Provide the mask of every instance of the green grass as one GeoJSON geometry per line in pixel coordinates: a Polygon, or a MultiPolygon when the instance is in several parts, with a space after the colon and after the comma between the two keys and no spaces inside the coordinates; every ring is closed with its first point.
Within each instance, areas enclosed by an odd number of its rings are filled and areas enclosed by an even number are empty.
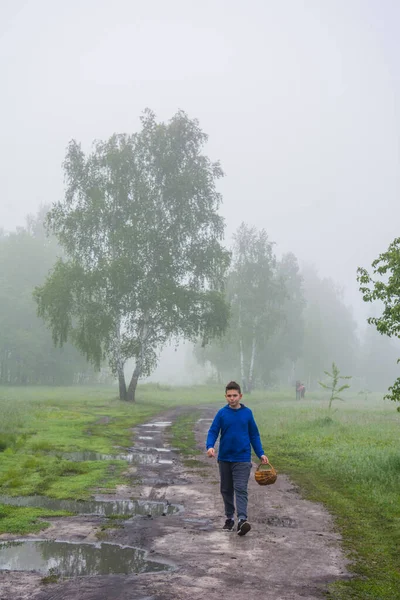
{"type": "MultiPolygon", "coordinates": [[[[183,457],[182,464],[189,468],[202,469],[202,471],[197,471],[198,475],[204,476],[208,475],[207,470],[208,464],[195,458],[198,453],[194,431],[194,426],[199,417],[199,415],[194,411],[180,416],[171,427],[171,445],[179,451],[183,457]]],[[[216,393],[214,397],[219,397],[216,393]]]]}
{"type": "Polygon", "coordinates": [[[38,532],[49,525],[41,519],[45,517],[68,516],[70,513],[63,511],[55,511],[37,508],[23,507],[0,505],[0,533],[22,534],[38,532]]]}
{"type": "MultiPolygon", "coordinates": [[[[61,452],[82,451],[93,451],[111,455],[121,453],[132,444],[132,427],[176,405],[201,403],[205,392],[205,388],[176,389],[154,385],[148,385],[139,387],[136,404],[121,402],[116,398],[116,388],[54,388],[38,387],[0,388],[0,494],[12,496],[41,495],[62,499],[86,499],[99,489],[112,491],[118,483],[123,482],[123,473],[128,466],[122,461],[98,461],[74,462],[62,459],[61,452]]],[[[2,532],[19,533],[37,531],[45,526],[37,518],[46,514],[36,509],[9,508],[1,505],[0,524],[2,532]]],[[[194,441],[190,452],[195,453],[194,441]]]]}
{"type": "Polygon", "coordinates": [[[196,412],[190,412],[190,413],[182,415],[177,419],[175,421],[171,427],[171,444],[174,448],[178,449],[181,454],[187,457],[196,455],[198,451],[196,447],[196,441],[194,433],[194,426],[199,416],[196,412]]]}
{"type": "Polygon", "coordinates": [[[137,402],[133,404],[116,400],[114,388],[93,389],[89,388],[0,388],[0,414],[5,415],[1,425],[0,438],[1,457],[0,464],[0,494],[17,495],[45,494],[52,497],[85,499],[98,486],[111,489],[119,479],[125,465],[106,461],[74,463],[48,453],[89,450],[113,455],[132,444],[132,427],[174,405],[200,402],[204,393],[202,389],[176,390],[152,385],[139,388],[137,402]]]}
{"type": "MultiPolygon", "coordinates": [[[[279,472],[287,472],[308,499],[324,503],[334,517],[338,529],[342,535],[344,549],[351,560],[354,579],[331,586],[329,596],[332,600],[400,600],[400,461],[399,438],[400,416],[393,403],[383,401],[381,396],[371,394],[367,398],[349,395],[345,402],[337,404],[331,415],[327,412],[327,399],[321,393],[309,394],[306,400],[295,402],[290,392],[255,392],[243,400],[254,411],[266,453],[279,472]]],[[[119,402],[115,397],[115,389],[65,388],[0,388],[0,493],[11,495],[41,493],[60,498],[84,498],[100,487],[109,489],[122,480],[121,465],[115,461],[70,463],[48,452],[90,450],[109,454],[120,453],[122,447],[131,445],[133,426],[175,406],[216,403],[215,410],[224,404],[223,390],[205,387],[175,388],[147,385],[139,387],[136,405],[119,402]]],[[[193,429],[198,416],[197,410],[182,415],[171,428],[171,444],[179,449],[189,466],[200,466],[193,429]]],[[[0,532],[26,533],[44,526],[38,519],[46,514],[38,509],[0,506],[0,532]]]]}
{"type": "Polygon", "coordinates": [[[271,462],[278,470],[288,473],[309,499],[322,502],[334,516],[343,537],[345,550],[353,562],[351,568],[358,578],[331,586],[329,597],[337,600],[360,599],[394,600],[400,597],[400,464],[399,435],[400,419],[393,403],[385,402],[377,395],[366,400],[350,396],[332,415],[328,414],[326,402],[319,393],[313,398],[297,402],[283,396],[273,398],[271,394],[254,394],[245,400],[253,410],[261,433],[265,450],[271,462]]]}

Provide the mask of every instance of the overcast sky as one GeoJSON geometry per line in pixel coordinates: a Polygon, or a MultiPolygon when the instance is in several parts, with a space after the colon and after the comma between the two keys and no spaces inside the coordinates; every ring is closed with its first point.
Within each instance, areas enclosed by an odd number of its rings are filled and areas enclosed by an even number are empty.
{"type": "Polygon", "coordinates": [[[321,274],[329,275],[347,288],[346,297],[357,306],[356,267],[367,266],[400,232],[399,88],[400,38],[400,1],[391,0],[112,0],[0,0],[1,145],[0,150],[0,226],[8,230],[24,222],[26,214],[63,196],[63,175],[61,165],[68,141],[73,137],[89,148],[93,139],[136,130],[140,113],[146,107],[152,108],[160,119],[168,119],[179,107],[198,120],[210,137],[207,151],[212,159],[220,159],[226,175],[220,187],[224,198],[222,213],[226,218],[228,238],[242,221],[265,228],[280,252],[293,251],[301,261],[314,261],[321,274]]]}

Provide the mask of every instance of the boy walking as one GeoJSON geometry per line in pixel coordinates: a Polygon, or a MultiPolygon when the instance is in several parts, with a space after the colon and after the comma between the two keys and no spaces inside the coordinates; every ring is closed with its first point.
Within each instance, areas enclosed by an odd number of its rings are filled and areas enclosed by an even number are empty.
{"type": "Polygon", "coordinates": [[[226,519],[223,530],[232,531],[234,527],[234,520],[235,508],[234,499],[236,499],[236,511],[238,519],[237,532],[239,536],[243,536],[250,531],[251,527],[247,520],[248,484],[251,468],[251,446],[258,457],[265,464],[269,462],[263,450],[258,429],[251,410],[241,403],[242,395],[240,385],[233,381],[227,384],[225,391],[227,405],[218,411],[208,432],[206,444],[207,454],[210,458],[215,457],[214,446],[220,433],[220,441],[218,457],[220,476],[220,490],[224,502],[226,519]]]}

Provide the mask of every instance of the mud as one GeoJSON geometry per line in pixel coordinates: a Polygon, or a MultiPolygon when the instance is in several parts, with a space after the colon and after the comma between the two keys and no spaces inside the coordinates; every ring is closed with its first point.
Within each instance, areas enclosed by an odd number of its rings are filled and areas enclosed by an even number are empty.
{"type": "MultiPolygon", "coordinates": [[[[324,598],[329,583],[350,577],[340,547],[340,537],[335,531],[331,517],[321,505],[304,500],[288,479],[281,473],[275,485],[262,487],[257,485],[252,475],[249,487],[249,520],[253,528],[246,536],[240,537],[234,532],[224,532],[220,529],[224,521],[223,507],[219,492],[217,462],[204,456],[204,439],[215,409],[201,407],[196,429],[198,447],[194,452],[201,465],[197,468],[184,467],[177,454],[171,449],[167,456],[173,463],[136,464],[135,471],[117,491],[118,499],[139,499],[146,502],[160,502],[167,506],[182,506],[183,510],[174,514],[152,517],[138,516],[122,522],[122,527],[101,531],[102,517],[80,516],[51,520],[51,526],[40,534],[41,539],[93,543],[101,532],[105,541],[147,551],[149,560],[174,565],[174,570],[165,572],[73,578],[44,586],[40,574],[19,572],[0,573],[0,600],[183,600],[220,600],[225,597],[234,600],[315,600],[324,598]]],[[[176,410],[163,415],[165,420],[136,428],[133,434],[141,453],[155,452],[149,448],[170,448],[169,425],[180,411],[176,410]]]]}

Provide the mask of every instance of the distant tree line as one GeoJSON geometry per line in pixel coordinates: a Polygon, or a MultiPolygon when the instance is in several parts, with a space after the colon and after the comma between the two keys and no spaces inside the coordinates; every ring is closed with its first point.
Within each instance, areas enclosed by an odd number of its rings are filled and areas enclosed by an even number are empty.
{"type": "Polygon", "coordinates": [[[369,391],[384,391],[396,371],[399,348],[370,329],[360,336],[351,309],[344,301],[341,289],[329,278],[321,277],[313,266],[304,267],[301,273],[296,257],[290,253],[277,260],[273,244],[268,238],[266,231],[251,227],[243,223],[233,236],[232,261],[227,277],[226,300],[230,308],[230,321],[224,336],[205,346],[198,344],[195,348],[195,356],[200,364],[211,366],[214,380],[221,382],[235,377],[242,382],[244,390],[248,392],[255,387],[266,388],[277,385],[294,385],[296,380],[301,379],[307,388],[317,389],[319,379],[335,360],[344,371],[353,374],[355,387],[369,391]]]}
{"type": "Polygon", "coordinates": [[[85,383],[98,382],[100,377],[77,350],[69,343],[62,348],[55,348],[50,333],[43,322],[37,315],[37,308],[32,295],[34,287],[42,283],[61,251],[55,239],[46,236],[43,226],[46,208],[42,208],[37,215],[28,217],[26,227],[20,227],[14,232],[0,234],[0,385],[68,385],[76,383],[85,383]]]}
{"type": "Polygon", "coordinates": [[[142,114],[140,130],[133,134],[113,134],[108,140],[95,142],[90,152],[84,153],[78,141],[69,143],[64,163],[65,197],[27,220],[26,226],[0,236],[0,384],[67,384],[97,381],[108,373],[118,380],[120,400],[134,401],[138,379],[151,374],[157,363],[160,351],[173,337],[197,342],[195,351],[198,362],[212,366],[216,381],[238,378],[246,391],[302,379],[308,388],[316,385],[324,370],[335,361],[341,369],[359,378],[363,386],[372,388],[386,378],[384,355],[392,357],[393,347],[377,343],[371,332],[360,342],[353,316],[336,285],[310,268],[300,271],[297,259],[291,252],[278,259],[266,231],[242,223],[236,233],[231,251],[224,246],[224,222],[218,211],[221,201],[216,182],[224,175],[218,162],[213,162],[203,153],[207,137],[197,123],[180,110],[167,122],[159,122],[149,109],[142,114]]]}

